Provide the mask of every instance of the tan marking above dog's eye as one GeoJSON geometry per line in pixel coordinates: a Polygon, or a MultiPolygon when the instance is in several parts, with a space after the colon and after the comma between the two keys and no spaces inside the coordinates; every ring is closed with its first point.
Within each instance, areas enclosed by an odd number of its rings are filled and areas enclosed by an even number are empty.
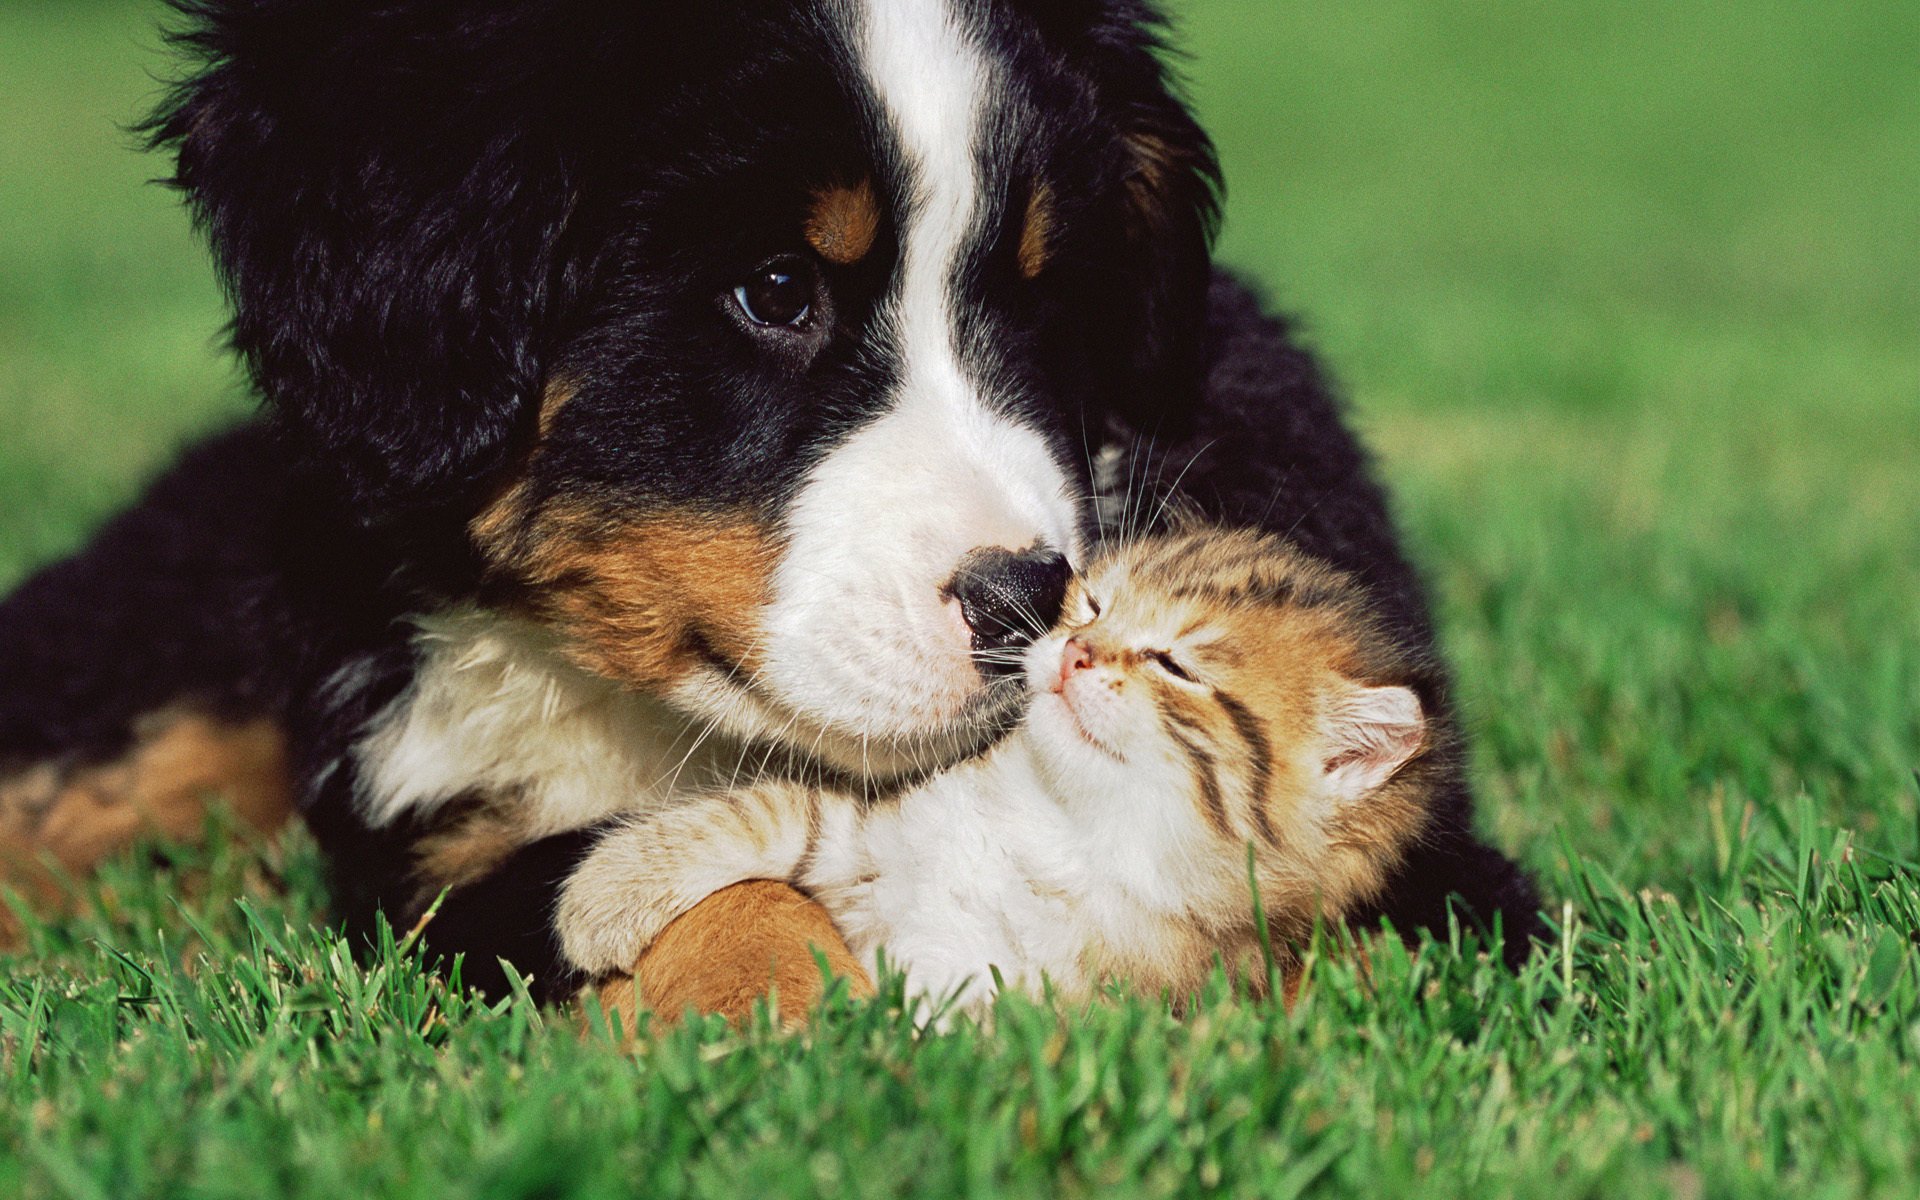
{"type": "Polygon", "coordinates": [[[1035,184],[1028,202],[1018,249],[1018,261],[1023,278],[1034,279],[1047,263],[1054,221],[1053,200],[1050,185],[1042,180],[1035,184]]]}
{"type": "Polygon", "coordinates": [[[878,202],[870,179],[854,185],[834,185],[817,192],[804,231],[809,244],[824,260],[843,266],[858,262],[870,252],[877,238],[881,219],[878,202]]]}

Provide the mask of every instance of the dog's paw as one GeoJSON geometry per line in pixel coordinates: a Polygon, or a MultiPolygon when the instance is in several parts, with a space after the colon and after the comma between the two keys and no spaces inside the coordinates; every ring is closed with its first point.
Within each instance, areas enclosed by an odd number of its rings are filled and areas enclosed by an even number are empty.
{"type": "Polygon", "coordinates": [[[816,963],[816,949],[824,958],[833,975],[845,979],[853,996],[870,996],[874,990],[870,978],[832,924],[825,910],[785,883],[761,880],[733,885],[713,894],[670,924],[634,964],[632,986],[602,988],[602,1005],[611,1013],[618,1011],[629,1030],[641,1005],[670,1021],[686,1013],[719,1014],[736,1023],[748,1019],[760,998],[770,997],[779,1020],[789,1027],[803,1023],[828,986],[816,963]]]}

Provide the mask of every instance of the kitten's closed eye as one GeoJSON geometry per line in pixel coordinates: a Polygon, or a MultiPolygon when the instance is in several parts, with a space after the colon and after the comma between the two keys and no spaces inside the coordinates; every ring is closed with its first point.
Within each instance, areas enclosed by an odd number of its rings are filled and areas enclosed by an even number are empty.
{"type": "Polygon", "coordinates": [[[1146,656],[1173,677],[1189,683],[1197,682],[1196,677],[1181,664],[1169,652],[1156,650],[1146,652],[1146,656]]]}

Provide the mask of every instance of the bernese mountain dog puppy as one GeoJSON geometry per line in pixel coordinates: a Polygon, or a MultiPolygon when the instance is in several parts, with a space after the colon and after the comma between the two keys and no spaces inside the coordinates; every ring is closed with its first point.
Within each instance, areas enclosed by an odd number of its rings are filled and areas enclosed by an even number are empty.
{"type": "MultiPolygon", "coordinates": [[[[1159,14],[1144,0],[742,0],[706,5],[527,0],[179,0],[189,71],[149,126],[210,245],[233,304],[232,339],[265,403],[265,417],[200,445],[77,557],[44,570],[0,607],[0,829],[15,858],[47,853],[78,869],[142,825],[190,829],[209,790],[263,819],[294,805],[329,855],[341,918],[364,931],[379,911],[404,929],[440,900],[425,942],[479,987],[502,988],[504,958],[553,999],[581,987],[552,929],[555,896],[609,815],[739,771],[799,771],[883,789],[978,750],[1007,726],[1018,698],[995,664],[1056,614],[1068,576],[1104,528],[1148,529],[1176,502],[1213,520],[1273,529],[1372,583],[1409,637],[1432,639],[1421,586],[1400,553],[1385,503],[1315,364],[1238,284],[1209,266],[1218,195],[1216,158],[1162,65],[1159,14]]],[[[1534,890],[1514,864],[1474,836],[1461,762],[1448,760],[1441,803],[1377,910],[1405,934],[1445,927],[1452,904],[1519,956],[1539,927],[1534,890]]],[[[813,967],[804,945],[832,937],[801,896],[720,894],[685,917],[679,971],[695,1004],[764,987],[768,952],[813,967]]]]}

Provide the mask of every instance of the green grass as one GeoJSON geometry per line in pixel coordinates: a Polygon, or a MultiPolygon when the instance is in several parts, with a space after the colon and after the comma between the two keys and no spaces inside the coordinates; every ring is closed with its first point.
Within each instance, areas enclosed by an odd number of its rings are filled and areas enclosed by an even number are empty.
{"type": "MultiPolygon", "coordinates": [[[[1196,97],[1225,151],[1233,195],[1223,250],[1298,312],[1349,387],[1431,576],[1472,719],[1487,826],[1534,865],[1572,925],[1560,952],[1511,979],[1445,944],[1377,957],[1370,986],[1333,961],[1294,1015],[1218,996],[1181,1022],[1137,1001],[1066,1014],[1009,1003],[996,1031],[917,1038],[892,1004],[832,1008],[801,1038],[707,1027],[644,1036],[630,1057],[520,1003],[480,1009],[432,982],[398,952],[365,969],[326,931],[311,846],[181,852],[173,869],[122,863],[0,972],[0,1195],[1135,1195],[1908,1196],[1920,1171],[1920,826],[1920,208],[1920,9],[1905,1],[1573,5],[1189,0],[1196,97]]],[[[184,437],[245,405],[216,349],[219,297],[177,211],[115,125],[136,115],[157,66],[149,5],[14,0],[0,15],[0,587],[73,545],[184,437]]]]}

